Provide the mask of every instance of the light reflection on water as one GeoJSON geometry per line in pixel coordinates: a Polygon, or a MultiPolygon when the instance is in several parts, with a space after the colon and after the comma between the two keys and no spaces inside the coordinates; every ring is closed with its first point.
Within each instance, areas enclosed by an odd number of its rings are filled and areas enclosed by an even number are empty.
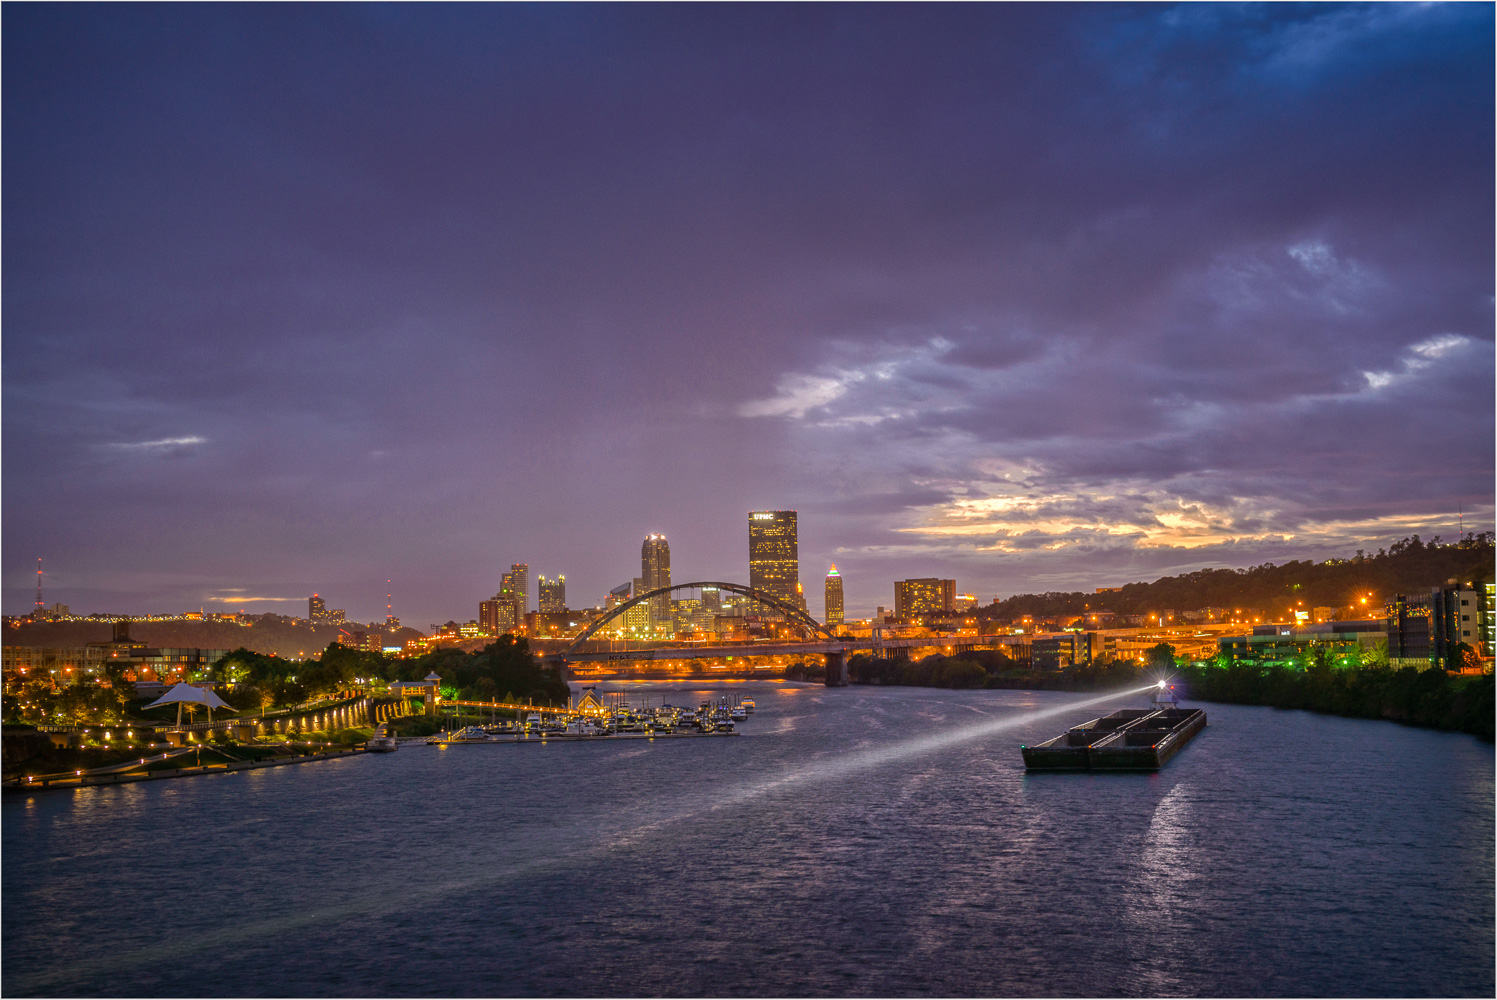
{"type": "Polygon", "coordinates": [[[1159,775],[1024,775],[1017,747],[1114,707],[1067,694],[733,685],[761,705],[737,739],[427,749],[199,779],[5,799],[3,988],[10,993],[321,995],[1117,994],[1364,995],[1490,994],[1492,986],[1492,748],[1465,737],[1262,709],[1210,706],[1211,726],[1159,775]]]}

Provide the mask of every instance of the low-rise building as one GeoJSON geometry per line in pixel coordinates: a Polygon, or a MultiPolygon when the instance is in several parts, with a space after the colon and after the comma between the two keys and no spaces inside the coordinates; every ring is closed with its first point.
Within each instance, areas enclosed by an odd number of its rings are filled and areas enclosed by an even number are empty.
{"type": "Polygon", "coordinates": [[[1388,632],[1385,620],[1369,620],[1328,622],[1315,625],[1272,624],[1255,626],[1251,634],[1240,634],[1220,637],[1218,643],[1220,654],[1235,662],[1253,662],[1284,665],[1301,664],[1318,649],[1324,649],[1333,659],[1360,658],[1362,654],[1373,651],[1388,642],[1388,632]]]}

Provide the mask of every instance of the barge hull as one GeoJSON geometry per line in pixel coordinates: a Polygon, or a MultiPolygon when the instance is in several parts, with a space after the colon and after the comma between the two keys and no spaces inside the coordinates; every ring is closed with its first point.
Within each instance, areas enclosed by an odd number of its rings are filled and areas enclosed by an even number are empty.
{"type": "Polygon", "coordinates": [[[1163,766],[1208,724],[1203,710],[1175,708],[1148,712],[1128,710],[1083,724],[1038,746],[1021,748],[1027,770],[1062,771],[1153,771],[1163,766]]]}
{"type": "Polygon", "coordinates": [[[1145,746],[1129,746],[1120,741],[1092,749],[1089,754],[1089,769],[1094,770],[1110,771],[1125,770],[1157,770],[1165,764],[1206,726],[1205,712],[1197,712],[1182,723],[1177,729],[1160,735],[1158,742],[1145,746]]]}

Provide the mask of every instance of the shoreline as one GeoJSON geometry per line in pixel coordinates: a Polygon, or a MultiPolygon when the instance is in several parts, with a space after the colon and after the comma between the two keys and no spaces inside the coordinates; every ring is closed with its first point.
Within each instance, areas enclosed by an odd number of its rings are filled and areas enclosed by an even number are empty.
{"type": "Polygon", "coordinates": [[[22,777],[7,779],[0,785],[0,791],[27,793],[38,790],[51,790],[137,783],[137,782],[230,773],[261,768],[305,763],[368,753],[362,746],[353,748],[289,757],[205,765],[134,773],[120,772],[96,774],[53,775],[32,778],[22,777]]]}

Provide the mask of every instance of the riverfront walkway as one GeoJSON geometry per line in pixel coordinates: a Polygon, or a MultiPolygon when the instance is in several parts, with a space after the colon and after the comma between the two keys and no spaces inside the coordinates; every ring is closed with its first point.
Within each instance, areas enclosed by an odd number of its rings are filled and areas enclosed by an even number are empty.
{"type": "Polygon", "coordinates": [[[363,747],[356,747],[260,760],[246,760],[217,764],[132,772],[128,770],[194,752],[191,748],[142,759],[136,763],[47,775],[23,776],[4,781],[3,788],[7,791],[31,791],[39,789],[74,788],[86,786],[119,784],[162,779],[226,773],[358,755],[367,752],[363,747]]]}

